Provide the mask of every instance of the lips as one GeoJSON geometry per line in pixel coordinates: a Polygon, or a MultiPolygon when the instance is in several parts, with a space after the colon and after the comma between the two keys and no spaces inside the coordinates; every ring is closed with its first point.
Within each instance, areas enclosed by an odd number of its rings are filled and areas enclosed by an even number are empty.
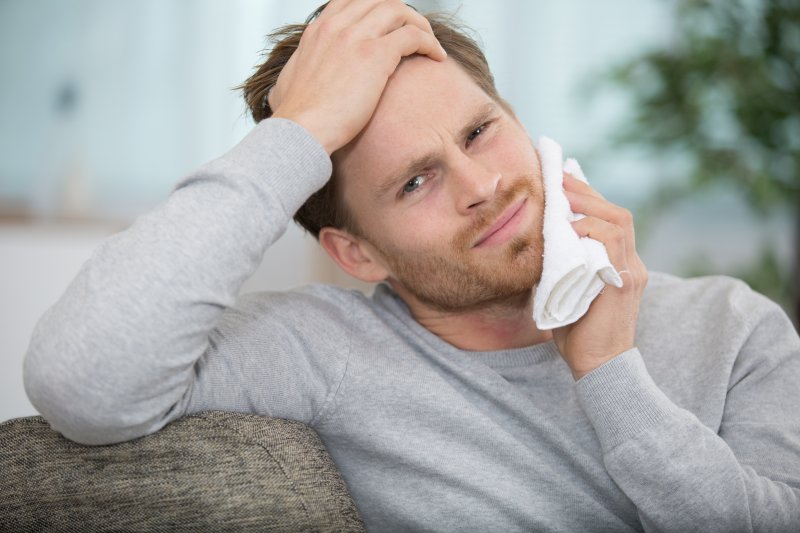
{"type": "Polygon", "coordinates": [[[500,216],[479,238],[473,246],[476,247],[480,246],[488,241],[492,240],[492,237],[502,231],[515,217],[522,209],[526,202],[526,198],[522,198],[509,206],[500,216]]]}

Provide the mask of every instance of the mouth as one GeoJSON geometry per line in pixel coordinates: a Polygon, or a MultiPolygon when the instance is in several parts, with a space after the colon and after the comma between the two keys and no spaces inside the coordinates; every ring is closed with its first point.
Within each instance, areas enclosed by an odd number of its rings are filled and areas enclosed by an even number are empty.
{"type": "Polygon", "coordinates": [[[472,248],[485,247],[505,242],[513,236],[517,229],[520,223],[527,204],[527,198],[524,197],[509,206],[499,217],[479,238],[472,248]]]}

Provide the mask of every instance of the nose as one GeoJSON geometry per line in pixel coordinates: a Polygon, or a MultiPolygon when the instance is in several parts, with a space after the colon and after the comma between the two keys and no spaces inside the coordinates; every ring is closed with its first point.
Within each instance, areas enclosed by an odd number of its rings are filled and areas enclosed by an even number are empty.
{"type": "Polygon", "coordinates": [[[468,215],[485,202],[489,202],[494,198],[501,180],[501,173],[462,153],[457,163],[451,167],[451,175],[457,212],[468,215]]]}

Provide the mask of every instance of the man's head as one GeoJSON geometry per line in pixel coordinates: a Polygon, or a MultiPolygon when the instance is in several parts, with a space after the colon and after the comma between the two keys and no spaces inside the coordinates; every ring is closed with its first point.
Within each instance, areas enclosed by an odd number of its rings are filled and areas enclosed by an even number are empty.
{"type": "MultiPolygon", "coordinates": [[[[334,260],[349,274],[366,281],[389,280],[406,301],[415,300],[430,307],[447,311],[481,306],[529,292],[540,273],[542,192],[538,159],[522,126],[499,96],[485,58],[477,44],[447,18],[428,16],[435,35],[449,55],[443,63],[419,55],[405,59],[389,80],[370,122],[352,142],[332,155],[334,171],[331,181],[301,207],[294,219],[317,237],[334,260]]],[[[266,96],[300,40],[305,25],[285,27],[274,34],[276,44],[266,63],[244,86],[246,98],[257,121],[272,115],[266,96]]]]}
{"type": "MultiPolygon", "coordinates": [[[[269,92],[276,83],[281,72],[298,47],[305,27],[316,19],[327,5],[327,3],[319,7],[309,16],[304,24],[287,25],[271,33],[270,38],[274,44],[266,60],[248,80],[240,86],[253,118],[257,123],[273,114],[267,99],[269,92]]],[[[478,44],[453,19],[441,14],[427,14],[427,18],[436,37],[451,58],[463,68],[480,88],[496,101],[506,105],[497,92],[488,63],[478,44]]],[[[317,239],[322,228],[328,226],[358,231],[341,198],[337,169],[333,173],[327,184],[307,200],[294,216],[294,220],[317,239]]]]}

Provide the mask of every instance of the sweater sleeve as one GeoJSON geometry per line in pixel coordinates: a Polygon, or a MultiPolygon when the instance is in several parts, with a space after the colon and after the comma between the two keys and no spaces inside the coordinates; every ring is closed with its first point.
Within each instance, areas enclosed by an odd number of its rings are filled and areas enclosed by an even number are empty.
{"type": "Polygon", "coordinates": [[[129,229],[102,242],[56,304],[38,321],[24,363],[24,383],[31,402],[57,431],[76,441],[89,444],[113,443],[152,433],[183,414],[190,400],[199,360],[209,350],[210,336],[226,309],[233,304],[243,282],[256,270],[267,247],[282,235],[296,209],[331,176],[331,161],[317,141],[296,123],[281,119],[268,119],[258,124],[238,145],[221,157],[199,168],[180,182],[165,203],[137,220],[129,229]]]}
{"type": "MultiPolygon", "coordinates": [[[[740,317],[743,339],[730,373],[722,419],[718,433],[702,423],[694,414],[677,406],[659,388],[649,374],[637,349],[628,351],[587,375],[577,384],[580,401],[601,442],[606,470],[637,507],[642,523],[648,531],[800,531],[800,354],[800,339],[783,311],[763,297],[742,291],[732,304],[740,317]]],[[[699,378],[695,376],[700,386],[712,386],[699,378]]]]}

